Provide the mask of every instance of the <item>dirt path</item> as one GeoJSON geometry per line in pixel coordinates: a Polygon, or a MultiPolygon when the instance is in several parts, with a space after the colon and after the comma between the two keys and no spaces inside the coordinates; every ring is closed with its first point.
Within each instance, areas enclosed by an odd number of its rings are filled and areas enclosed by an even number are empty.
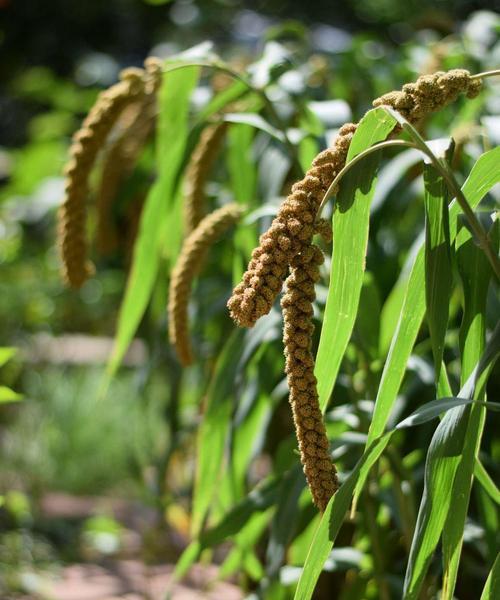
{"type": "Polygon", "coordinates": [[[54,600],[165,600],[170,590],[170,600],[242,600],[243,593],[233,584],[215,581],[217,574],[217,567],[195,565],[186,579],[180,584],[172,584],[172,565],[148,567],[138,561],[124,560],[111,563],[105,567],[92,564],[74,564],[63,569],[60,579],[46,587],[47,597],[54,600]]]}

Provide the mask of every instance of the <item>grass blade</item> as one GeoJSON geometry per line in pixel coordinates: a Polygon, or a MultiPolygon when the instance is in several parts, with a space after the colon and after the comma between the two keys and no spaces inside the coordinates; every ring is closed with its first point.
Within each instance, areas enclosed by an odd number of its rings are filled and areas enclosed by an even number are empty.
{"type": "Polygon", "coordinates": [[[212,500],[217,490],[224,461],[225,450],[229,432],[232,412],[234,407],[237,389],[237,379],[256,350],[264,343],[276,338],[278,334],[276,312],[271,312],[251,330],[235,329],[227,341],[219,357],[213,377],[208,390],[204,417],[198,433],[197,458],[198,456],[192,512],[192,530],[193,536],[199,535],[212,500]]]}
{"type": "Polygon", "coordinates": [[[497,556],[495,561],[489,574],[484,588],[481,596],[480,600],[494,600],[500,597],[500,552],[497,556]]]}
{"type": "Polygon", "coordinates": [[[198,536],[201,530],[208,510],[217,487],[224,459],[224,454],[233,406],[233,400],[235,392],[235,381],[238,371],[238,367],[244,342],[245,332],[240,329],[235,329],[225,345],[219,357],[215,371],[208,390],[204,417],[198,433],[196,474],[192,513],[192,533],[194,537],[198,536]]]}
{"type": "Polygon", "coordinates": [[[368,473],[385,448],[391,437],[392,433],[387,433],[386,435],[374,442],[359,461],[347,479],[330,501],[323,515],[313,538],[295,594],[295,600],[308,600],[312,597],[316,583],[321,573],[324,564],[329,555],[336,537],[348,511],[353,493],[358,480],[368,473]]]}
{"type": "Polygon", "coordinates": [[[278,496],[278,500],[275,515],[272,521],[268,545],[266,555],[266,574],[268,578],[273,579],[277,576],[285,558],[286,549],[294,533],[294,529],[293,524],[297,522],[297,516],[299,509],[299,498],[305,486],[305,480],[301,467],[296,467],[285,474],[278,496]]]}
{"type": "MultiPolygon", "coordinates": [[[[427,422],[437,416],[434,410],[427,410],[422,406],[422,414],[418,421],[400,423],[393,429],[375,440],[364,453],[347,479],[330,501],[323,515],[312,540],[295,595],[295,600],[309,600],[314,592],[314,588],[348,510],[351,499],[358,486],[361,490],[370,471],[398,429],[409,427],[427,422]]],[[[487,374],[500,354],[499,340],[500,336],[500,325],[491,338],[481,359],[460,392],[461,405],[448,411],[438,427],[441,431],[436,437],[442,438],[447,446],[446,450],[436,440],[435,447],[443,452],[444,459],[452,457],[456,439],[448,434],[458,427],[455,415],[464,408],[463,403],[470,404],[476,391],[482,388],[487,374]],[[449,450],[453,451],[450,457],[445,453],[449,450]],[[447,416],[447,421],[442,425],[447,416]]],[[[457,465],[460,457],[455,455],[455,461],[457,465]]],[[[429,548],[433,540],[427,540],[429,548]]],[[[447,516],[443,513],[441,521],[447,516]]],[[[465,428],[461,427],[462,434],[465,428]]]]}
{"type": "MultiPolygon", "coordinates": [[[[462,452],[468,436],[469,406],[461,406],[452,409],[447,412],[434,433],[426,459],[424,490],[419,511],[404,583],[404,600],[416,600],[419,596],[422,585],[434,551],[439,540],[449,512],[451,500],[457,501],[453,493],[455,476],[462,459],[462,452]]],[[[483,393],[487,377],[500,353],[499,339],[500,335],[500,326],[497,326],[481,358],[461,390],[458,396],[476,400],[483,393]]]]}
{"type": "MultiPolygon", "coordinates": [[[[364,274],[369,228],[370,204],[375,188],[375,180],[378,164],[378,157],[372,154],[350,170],[342,181],[333,217],[333,236],[335,240],[330,277],[330,283],[315,367],[321,408],[325,409],[333,389],[340,366],[355,323],[364,274]]],[[[368,112],[361,121],[353,137],[347,159],[347,163],[365,149],[386,138],[394,126],[395,120],[382,109],[375,109],[368,112]]]]}
{"type": "Polygon", "coordinates": [[[427,456],[425,471],[425,480],[424,489],[411,548],[404,586],[404,600],[410,600],[418,598],[432,555],[439,540],[451,501],[451,493],[456,470],[460,462],[461,451],[466,433],[466,422],[463,417],[464,413],[463,406],[453,409],[446,414],[434,433],[427,456]]]}
{"type": "MultiPolygon", "coordinates": [[[[424,249],[422,245],[416,256],[406,287],[406,292],[397,327],[393,337],[382,375],[376,400],[374,413],[368,434],[367,447],[378,437],[383,433],[402,381],[406,369],[406,365],[422,322],[425,312],[424,249]]],[[[475,164],[463,186],[462,190],[472,208],[476,207],[489,190],[496,184],[500,182],[500,171],[495,168],[500,158],[500,146],[482,155],[475,164]]],[[[455,240],[457,228],[457,219],[460,212],[460,206],[454,200],[450,206],[449,214],[450,234],[450,244],[455,240]]]]}
{"type": "MultiPolygon", "coordinates": [[[[461,379],[463,384],[472,371],[483,350],[485,342],[486,314],[486,302],[491,273],[490,265],[482,251],[475,244],[467,227],[462,227],[457,235],[456,248],[457,263],[462,282],[464,294],[464,313],[460,331],[460,343],[462,359],[462,368],[461,379]]],[[[463,448],[460,465],[455,479],[452,493],[455,500],[452,513],[448,515],[443,532],[443,557],[444,571],[442,600],[452,600],[458,571],[464,529],[471,489],[474,467],[476,462],[485,421],[486,408],[476,403],[471,409],[468,419],[467,434],[463,448]]],[[[477,396],[477,400],[483,400],[484,393],[477,396]]]]}
{"type": "Polygon", "coordinates": [[[159,267],[162,239],[170,206],[174,199],[177,171],[181,164],[188,133],[188,119],[189,99],[198,79],[199,70],[196,66],[183,69],[164,74],[160,97],[160,108],[157,138],[157,155],[158,177],[148,194],[141,218],[137,239],[135,243],[131,270],[119,315],[114,347],[107,369],[108,382],[119,366],[127,349],[135,334],[149,302],[159,267]]]}
{"type": "Polygon", "coordinates": [[[485,491],[496,504],[500,505],[500,491],[486,470],[484,466],[479,459],[476,459],[474,470],[474,475],[481,485],[485,491]]]}
{"type": "MultiPolygon", "coordinates": [[[[426,217],[425,232],[425,278],[426,312],[434,360],[436,386],[438,390],[438,395],[444,395],[445,391],[439,388],[440,374],[443,357],[445,335],[447,330],[452,281],[450,242],[448,214],[449,193],[446,184],[441,176],[431,164],[424,164],[424,181],[425,193],[424,200],[426,217]]],[[[441,160],[446,160],[451,158],[453,148],[448,148],[441,160]]]]}

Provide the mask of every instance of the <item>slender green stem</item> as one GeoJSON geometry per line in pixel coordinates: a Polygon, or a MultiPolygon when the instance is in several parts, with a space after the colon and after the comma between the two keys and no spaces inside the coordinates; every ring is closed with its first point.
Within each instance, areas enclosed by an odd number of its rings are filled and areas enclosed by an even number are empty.
{"type": "Polygon", "coordinates": [[[387,548],[384,552],[380,537],[380,529],[377,522],[376,508],[374,500],[367,488],[365,493],[364,510],[365,516],[365,520],[372,551],[374,571],[374,577],[378,584],[379,599],[384,600],[390,600],[390,594],[388,584],[386,577],[386,564],[387,548]]]}
{"type": "Polygon", "coordinates": [[[283,134],[283,141],[293,159],[294,169],[298,174],[302,175],[303,171],[299,161],[296,148],[288,136],[285,125],[276,111],[273,103],[268,97],[264,88],[254,86],[248,79],[232,69],[230,66],[221,61],[184,61],[172,65],[172,66],[165,68],[163,72],[170,72],[190,66],[206,67],[215,69],[227,74],[236,80],[242,82],[251,91],[260,96],[264,103],[275,124],[283,134]]]}
{"type": "Polygon", "coordinates": [[[329,199],[334,193],[340,181],[348,171],[360,161],[368,155],[388,147],[402,147],[417,148],[409,142],[402,140],[389,140],[387,141],[381,142],[374,145],[357,155],[342,168],[332,182],[329,187],[322,200],[317,212],[317,219],[319,218],[322,210],[329,199]]]}
{"type": "Polygon", "coordinates": [[[460,206],[468,221],[473,233],[491,265],[497,280],[500,280],[500,261],[490,244],[487,234],[479,222],[463,193],[448,165],[440,160],[434,155],[418,132],[405,120],[403,127],[413,138],[417,147],[428,157],[435,168],[441,175],[460,206]]]}

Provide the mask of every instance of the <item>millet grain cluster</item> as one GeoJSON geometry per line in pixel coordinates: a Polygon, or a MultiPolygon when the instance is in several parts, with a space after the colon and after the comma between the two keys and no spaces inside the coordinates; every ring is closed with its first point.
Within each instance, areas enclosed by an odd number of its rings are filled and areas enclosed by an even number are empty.
{"type": "Polygon", "coordinates": [[[146,70],[135,68],[126,69],[121,72],[119,82],[99,95],[97,100],[84,121],[81,128],[75,133],[70,150],[70,158],[64,172],[66,180],[64,201],[59,212],[58,236],[63,267],[63,279],[72,287],[79,288],[93,272],[93,266],[87,257],[87,239],[86,226],[88,182],[91,171],[99,152],[104,145],[111,130],[126,107],[147,97],[157,87],[161,74],[161,63],[152,57],[145,62],[146,70]]]}
{"type": "Polygon", "coordinates": [[[189,336],[188,307],[192,284],[193,280],[199,273],[207,253],[210,248],[221,235],[239,219],[243,211],[243,207],[235,203],[230,203],[214,211],[202,219],[198,225],[185,240],[171,276],[169,292],[168,315],[169,337],[171,344],[175,347],[179,360],[183,366],[189,366],[193,361],[193,354],[189,336]]]}
{"type": "MultiPolygon", "coordinates": [[[[303,179],[294,185],[290,194],[283,203],[269,229],[261,236],[259,245],[253,252],[247,269],[228,302],[229,313],[238,326],[252,327],[259,318],[269,312],[288,274],[286,290],[281,303],[284,316],[284,340],[287,376],[297,436],[304,470],[315,503],[322,512],[337,488],[336,470],[330,458],[328,442],[319,405],[314,372],[314,360],[311,348],[314,284],[318,279],[318,267],[322,260],[321,252],[311,244],[314,232],[319,231],[328,236],[328,229],[322,220],[316,220],[318,209],[325,194],[335,177],[344,166],[351,141],[357,124],[346,124],[340,129],[332,147],[320,153],[303,179]]],[[[411,123],[418,123],[426,116],[453,101],[463,92],[472,99],[481,90],[481,82],[472,79],[466,70],[454,70],[420,77],[416,83],[406,84],[402,90],[386,94],[372,103],[374,107],[385,105],[395,108],[411,123]]]]}
{"type": "Polygon", "coordinates": [[[207,178],[217,158],[219,150],[222,144],[227,125],[225,122],[213,125],[209,125],[203,130],[198,143],[191,157],[186,173],[185,196],[184,200],[185,234],[188,234],[195,229],[206,213],[206,203],[205,186],[207,178]]]}

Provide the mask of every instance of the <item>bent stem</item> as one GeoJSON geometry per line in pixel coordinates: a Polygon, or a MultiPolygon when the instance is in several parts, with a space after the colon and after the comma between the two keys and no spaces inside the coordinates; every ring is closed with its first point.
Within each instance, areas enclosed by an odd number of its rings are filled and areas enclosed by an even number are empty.
{"type": "Polygon", "coordinates": [[[402,140],[390,140],[378,143],[358,154],[343,167],[339,172],[330,185],[321,202],[317,212],[316,220],[318,220],[322,210],[330,198],[335,192],[335,190],[340,182],[347,172],[365,157],[373,153],[388,147],[406,147],[418,149],[413,143],[402,140]]]}
{"type": "Polygon", "coordinates": [[[470,77],[471,80],[484,79],[491,77],[498,76],[500,76],[500,69],[496,69],[498,70],[493,70],[484,72],[474,75],[470,77]]]}
{"type": "Polygon", "coordinates": [[[459,204],[469,223],[471,229],[476,238],[479,245],[485,254],[492,268],[497,280],[500,280],[500,260],[491,245],[486,232],[478,220],[464,195],[449,166],[446,162],[441,162],[430,149],[418,132],[402,115],[390,107],[384,106],[385,110],[390,114],[395,117],[404,130],[413,138],[416,147],[428,157],[434,167],[441,175],[459,204]]]}
{"type": "Polygon", "coordinates": [[[196,66],[206,68],[211,68],[222,72],[245,85],[249,90],[260,96],[276,125],[283,134],[283,141],[292,157],[294,169],[298,174],[302,175],[303,171],[298,156],[296,148],[288,136],[286,127],[276,110],[273,103],[268,97],[264,88],[256,87],[250,81],[221,60],[215,61],[177,61],[171,66],[166,67],[163,71],[165,73],[191,66],[196,66]]]}

